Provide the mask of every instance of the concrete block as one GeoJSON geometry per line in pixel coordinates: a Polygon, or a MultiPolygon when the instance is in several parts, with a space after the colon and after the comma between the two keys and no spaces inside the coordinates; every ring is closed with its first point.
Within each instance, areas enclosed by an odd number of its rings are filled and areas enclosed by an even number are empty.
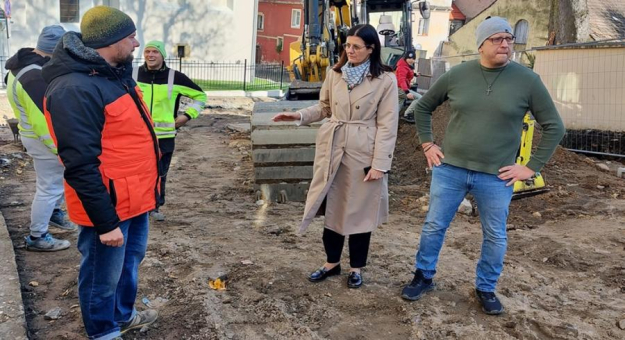
{"type": "Polygon", "coordinates": [[[625,173],[625,167],[620,167],[619,169],[618,167],[617,173],[617,177],[622,178],[625,173]]]}
{"type": "Polygon", "coordinates": [[[310,183],[284,183],[282,184],[262,184],[254,186],[257,193],[257,199],[265,200],[263,202],[274,202],[283,203],[287,201],[296,202],[305,202],[310,183]]]}
{"type": "Polygon", "coordinates": [[[240,132],[245,133],[250,131],[250,124],[248,123],[235,123],[231,124],[228,124],[227,127],[229,129],[236,132],[240,132]]]}
{"type": "Polygon", "coordinates": [[[463,214],[466,215],[471,215],[473,211],[473,208],[471,202],[465,198],[464,198],[460,205],[458,209],[458,212],[463,214]]]}
{"type": "Polygon", "coordinates": [[[0,319],[0,339],[27,340],[26,331],[26,323],[19,278],[16,265],[13,244],[9,235],[5,221],[0,211],[0,266],[2,269],[0,272],[0,310],[2,313],[0,319]]]}

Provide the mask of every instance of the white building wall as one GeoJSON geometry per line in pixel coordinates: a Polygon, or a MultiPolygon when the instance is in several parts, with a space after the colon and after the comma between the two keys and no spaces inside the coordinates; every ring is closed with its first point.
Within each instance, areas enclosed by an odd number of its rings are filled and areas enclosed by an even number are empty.
{"type": "Polygon", "coordinates": [[[417,7],[413,11],[413,21],[412,25],[413,35],[413,43],[416,45],[420,45],[422,50],[426,50],[427,54],[426,58],[431,58],[438,47],[441,41],[447,41],[449,36],[449,21],[452,0],[429,0],[431,8],[431,14],[429,20],[429,27],[427,35],[418,35],[419,25],[419,20],[422,18],[417,7]]]}
{"type": "MultiPolygon", "coordinates": [[[[168,54],[175,57],[176,44],[188,45],[189,59],[211,62],[242,62],[247,59],[249,63],[255,61],[256,21],[257,0],[80,0],[80,17],[91,7],[102,4],[119,4],[119,8],[133,18],[137,27],[137,38],[142,45],[151,40],[161,40],[165,42],[168,54]]],[[[11,37],[7,40],[5,31],[0,32],[0,54],[10,56],[23,47],[34,47],[41,29],[47,25],[60,24],[68,30],[79,31],[80,23],[60,23],[59,0],[12,1],[12,22],[10,26],[11,37]]],[[[142,53],[142,47],[136,51],[137,58],[142,53]]]]}

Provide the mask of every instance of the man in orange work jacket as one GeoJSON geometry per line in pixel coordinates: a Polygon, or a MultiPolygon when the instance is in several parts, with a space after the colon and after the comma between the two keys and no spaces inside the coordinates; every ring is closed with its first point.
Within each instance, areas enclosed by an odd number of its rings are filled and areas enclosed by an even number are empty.
{"type": "Polygon", "coordinates": [[[78,285],[79,298],[84,325],[90,339],[115,339],[128,330],[142,327],[155,321],[158,315],[154,310],[136,311],[134,304],[137,292],[138,268],[145,254],[148,236],[148,212],[156,208],[158,192],[159,149],[151,118],[135,82],[131,77],[133,52],[139,45],[135,37],[136,29],[131,17],[116,9],[104,6],[97,6],[87,11],[81,21],[81,33],[67,32],[56,47],[50,62],[43,67],[42,75],[48,84],[44,105],[46,118],[65,169],[64,175],[66,199],[70,220],[81,226],[77,244],[82,257],[78,285]]]}

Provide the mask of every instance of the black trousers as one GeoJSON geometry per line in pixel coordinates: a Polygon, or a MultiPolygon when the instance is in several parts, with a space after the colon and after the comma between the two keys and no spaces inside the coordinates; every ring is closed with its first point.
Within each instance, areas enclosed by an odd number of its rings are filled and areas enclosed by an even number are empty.
{"type": "MultiPolygon", "coordinates": [[[[348,243],[350,258],[350,266],[353,268],[360,268],[366,266],[371,235],[371,231],[366,233],[348,235],[348,243]]],[[[322,238],[327,257],[327,263],[338,263],[340,260],[343,248],[345,237],[325,227],[322,238]]]]}
{"type": "Polygon", "coordinates": [[[165,194],[167,174],[169,169],[175,147],[175,138],[164,138],[159,140],[159,148],[161,152],[160,166],[162,171],[162,175],[160,179],[160,189],[159,206],[165,205],[165,194]]]}

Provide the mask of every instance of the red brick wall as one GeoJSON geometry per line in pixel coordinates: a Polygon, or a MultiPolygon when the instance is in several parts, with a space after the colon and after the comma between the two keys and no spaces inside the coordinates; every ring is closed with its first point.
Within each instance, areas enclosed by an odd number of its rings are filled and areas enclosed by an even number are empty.
{"type": "Polygon", "coordinates": [[[264,14],[264,30],[257,30],[257,43],[260,47],[261,62],[279,62],[284,61],[285,66],[290,63],[289,56],[289,44],[297,40],[302,35],[304,24],[302,1],[279,1],[261,0],[259,3],[259,14],[264,14]],[[291,17],[293,8],[301,10],[300,28],[291,28],[291,17]],[[283,38],[283,45],[281,53],[276,51],[278,37],[283,38]]]}

